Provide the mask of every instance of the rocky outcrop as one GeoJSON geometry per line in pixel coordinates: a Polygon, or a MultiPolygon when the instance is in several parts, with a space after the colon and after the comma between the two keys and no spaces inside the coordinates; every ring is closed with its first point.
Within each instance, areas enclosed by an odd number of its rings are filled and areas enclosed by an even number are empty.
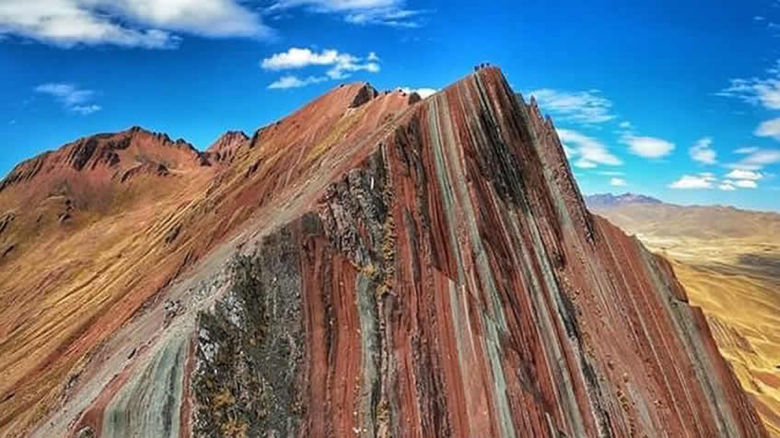
{"type": "Polygon", "coordinates": [[[29,181],[35,177],[39,173],[47,159],[47,157],[52,153],[47,153],[23,162],[15,167],[0,183],[0,192],[19,183],[29,181]]]}
{"type": "Polygon", "coordinates": [[[365,84],[358,92],[350,106],[350,108],[356,108],[362,105],[379,96],[379,92],[369,84],[365,84]]]}
{"type": "Polygon", "coordinates": [[[12,213],[8,213],[1,217],[0,218],[0,236],[2,236],[3,232],[10,227],[10,226],[15,219],[15,215],[12,213]]]}
{"type": "Polygon", "coordinates": [[[383,95],[353,108],[364,88],[338,89],[261,134],[252,143],[275,145],[298,139],[297,148],[258,148],[278,155],[247,157],[233,173],[240,176],[257,163],[249,177],[225,178],[211,191],[219,196],[237,191],[224,180],[247,185],[235,198],[260,207],[257,218],[242,224],[243,233],[214,249],[190,268],[190,276],[167,284],[146,310],[112,334],[70,390],[60,410],[39,422],[38,437],[89,432],[101,436],[451,436],[628,437],[633,436],[762,437],[767,433],[714,344],[701,311],[690,306],[669,265],[605,221],[591,216],[575,183],[551,121],[543,119],[537,107],[517,100],[498,68],[485,67],[430,98],[409,107],[407,96],[383,95]],[[174,316],[167,309],[177,302],[174,316]]]}
{"type": "Polygon", "coordinates": [[[219,163],[232,162],[234,158],[237,149],[248,142],[249,138],[243,131],[228,131],[213,143],[205,152],[205,156],[209,159],[219,163]]]}

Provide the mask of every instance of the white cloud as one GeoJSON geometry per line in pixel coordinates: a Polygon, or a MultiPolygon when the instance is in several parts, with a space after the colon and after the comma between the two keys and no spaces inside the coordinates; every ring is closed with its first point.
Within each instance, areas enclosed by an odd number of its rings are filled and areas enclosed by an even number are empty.
{"type": "Polygon", "coordinates": [[[610,176],[624,176],[624,172],[616,171],[602,171],[597,173],[601,174],[599,175],[610,176]]]}
{"type": "Polygon", "coordinates": [[[780,162],[780,150],[776,149],[744,148],[736,150],[735,152],[745,156],[741,160],[735,163],[728,164],[727,167],[735,169],[754,170],[760,170],[766,166],[780,162]]]}
{"type": "Polygon", "coordinates": [[[756,152],[759,151],[759,147],[742,147],[744,148],[739,148],[735,150],[734,149],[734,153],[743,155],[747,154],[751,154],[756,152]]]}
{"type": "Polygon", "coordinates": [[[574,165],[581,168],[593,168],[600,164],[614,166],[618,166],[623,164],[621,160],[616,156],[610,153],[607,147],[596,139],[582,134],[576,131],[565,129],[557,129],[558,135],[565,148],[568,149],[568,156],[572,157],[579,156],[580,158],[574,165]]]}
{"type": "Polygon", "coordinates": [[[624,121],[619,124],[619,126],[620,128],[626,130],[631,130],[633,129],[633,125],[628,121],[624,121]]]}
{"type": "Polygon", "coordinates": [[[65,83],[45,83],[34,88],[35,92],[51,96],[56,100],[61,103],[66,110],[83,115],[88,115],[99,111],[103,108],[99,105],[87,103],[93,99],[95,93],[93,90],[83,89],[73,84],[65,83]]]}
{"type": "Polygon", "coordinates": [[[735,191],[736,189],[733,185],[732,183],[724,182],[718,186],[719,190],[724,191],[735,191]]]}
{"type": "Polygon", "coordinates": [[[103,109],[100,105],[93,104],[91,105],[77,105],[70,108],[70,110],[76,113],[83,115],[87,115],[92,114],[103,109]]]}
{"type": "Polygon", "coordinates": [[[697,175],[684,175],[679,179],[670,184],[668,188],[677,189],[711,189],[716,181],[715,177],[708,173],[705,173],[697,175]]]}
{"type": "Polygon", "coordinates": [[[373,73],[379,72],[381,68],[377,62],[378,58],[375,52],[370,53],[366,63],[362,58],[346,53],[342,53],[334,49],[326,49],[319,53],[313,51],[307,48],[300,48],[292,47],[285,52],[277,53],[268,58],[263,59],[260,64],[264,70],[273,71],[294,70],[314,66],[326,66],[330,67],[325,74],[331,79],[335,80],[349,78],[353,72],[362,71],[373,73]]]}
{"type": "MultiPolygon", "coordinates": [[[[730,86],[715,94],[724,97],[730,97],[739,99],[752,105],[759,105],[765,108],[775,110],[780,108],[780,72],[776,67],[768,70],[770,77],[765,78],[733,79],[730,82],[730,86]]],[[[777,65],[780,65],[780,60],[777,65]]]]}
{"type": "Polygon", "coordinates": [[[368,25],[368,24],[407,28],[419,28],[423,23],[420,17],[429,11],[409,9],[405,7],[405,0],[280,0],[267,9],[267,13],[274,13],[297,7],[304,7],[311,12],[318,13],[341,14],[347,22],[358,25],[368,25]]]}
{"type": "Polygon", "coordinates": [[[675,144],[658,138],[650,137],[644,137],[632,135],[625,135],[621,140],[621,142],[629,146],[629,149],[632,153],[641,157],[654,159],[664,157],[672,153],[675,148],[675,144]]]}
{"type": "Polygon", "coordinates": [[[693,160],[705,164],[711,165],[717,163],[717,152],[711,147],[713,140],[709,137],[704,137],[696,142],[689,150],[690,155],[693,160]]]}
{"type": "Polygon", "coordinates": [[[49,0],[45,2],[24,0],[3,0],[0,4],[0,34],[9,34],[63,47],[105,44],[156,49],[173,48],[177,47],[181,39],[176,33],[213,37],[267,37],[272,35],[272,30],[263,24],[259,15],[241,4],[239,0],[77,0],[49,0]]]}
{"type": "Polygon", "coordinates": [[[297,88],[304,87],[309,85],[319,83],[329,79],[325,77],[320,77],[310,76],[304,79],[301,79],[294,75],[286,75],[275,81],[268,86],[269,89],[282,89],[297,88]]]}
{"type": "Polygon", "coordinates": [[[612,186],[619,187],[626,186],[627,184],[626,180],[622,178],[611,178],[610,181],[610,185],[612,186]]]}
{"type": "Polygon", "coordinates": [[[583,124],[596,124],[608,122],[616,118],[611,112],[612,102],[608,99],[600,96],[598,90],[572,92],[550,89],[540,89],[526,93],[536,98],[540,107],[544,111],[548,111],[562,120],[583,124]]]}
{"type": "Polygon", "coordinates": [[[596,168],[597,164],[589,160],[582,158],[581,158],[574,163],[575,166],[582,169],[589,169],[596,168]]]}
{"type": "MultiPolygon", "coordinates": [[[[775,139],[780,141],[780,117],[775,119],[769,120],[761,123],[756,129],[754,133],[756,136],[763,137],[771,137],[775,139]]],[[[777,108],[780,109],[780,106],[777,108]]]]}
{"type": "Polygon", "coordinates": [[[758,181],[766,177],[763,174],[746,170],[735,169],[727,175],[720,181],[711,173],[700,173],[696,175],[684,175],[678,180],[668,186],[673,189],[711,189],[715,187],[722,191],[734,191],[739,188],[750,189],[754,189],[758,187],[758,181]]]}
{"type": "Polygon", "coordinates": [[[757,184],[755,181],[751,180],[739,180],[734,182],[735,187],[745,188],[749,188],[753,189],[757,188],[757,184]]]}
{"type": "Polygon", "coordinates": [[[408,94],[415,93],[419,95],[424,99],[436,93],[439,90],[432,88],[419,88],[399,87],[400,90],[408,94]]]}
{"type": "Polygon", "coordinates": [[[759,180],[763,178],[763,174],[749,170],[735,169],[726,175],[726,179],[727,178],[734,180],[759,180]]]}

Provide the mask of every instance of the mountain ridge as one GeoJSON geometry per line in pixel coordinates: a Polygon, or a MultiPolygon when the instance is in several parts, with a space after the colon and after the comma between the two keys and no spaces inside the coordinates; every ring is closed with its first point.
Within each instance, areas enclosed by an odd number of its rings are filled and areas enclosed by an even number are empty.
{"type": "Polygon", "coordinates": [[[627,192],[619,195],[615,195],[611,193],[595,194],[585,196],[586,204],[590,207],[609,207],[630,204],[659,204],[664,203],[660,200],[649,196],[627,192]]]}
{"type": "MultiPolygon", "coordinates": [[[[130,244],[119,254],[98,247],[95,267],[62,268],[57,287],[41,290],[29,284],[0,297],[3,316],[0,367],[12,372],[0,385],[0,431],[39,436],[130,436],[298,435],[327,436],[518,436],[628,436],[656,431],[695,436],[766,436],[756,414],[714,344],[700,310],[690,306],[669,265],[604,220],[589,215],[550,119],[544,119],[538,107],[516,99],[499,68],[483,68],[423,101],[401,93],[372,93],[358,84],[337,88],[239,144],[230,164],[207,178],[187,180],[177,197],[162,196],[154,206],[143,204],[137,216],[107,225],[105,230],[132,226],[130,244]],[[36,292],[75,307],[86,316],[52,315],[49,307],[35,307],[36,292]],[[69,282],[69,274],[98,270],[92,279],[69,282]],[[41,340],[40,333],[57,334],[61,329],[65,336],[41,340]]],[[[100,221],[87,227],[74,243],[85,243],[99,228],[100,221]]],[[[0,262],[0,282],[7,281],[14,267],[0,262]]],[[[17,276],[48,283],[37,271],[17,276]]]]}

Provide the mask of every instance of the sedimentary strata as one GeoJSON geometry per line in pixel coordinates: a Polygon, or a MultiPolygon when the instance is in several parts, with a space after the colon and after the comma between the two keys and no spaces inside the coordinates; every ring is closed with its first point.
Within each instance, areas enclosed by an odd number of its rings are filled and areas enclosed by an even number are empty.
{"type": "MultiPolygon", "coordinates": [[[[67,433],[73,436],[278,436],[473,436],[610,437],[635,436],[762,437],[767,433],[716,347],[700,310],[691,307],[670,266],[604,220],[590,216],[575,183],[551,121],[543,119],[535,103],[526,104],[513,93],[499,69],[487,66],[422,102],[397,93],[381,95],[366,85],[342,87],[238,145],[228,170],[217,170],[198,213],[225,219],[250,205],[253,210],[229,222],[235,234],[200,234],[220,237],[206,249],[190,247],[187,259],[149,302],[93,350],[56,411],[28,431],[40,436],[67,433]]],[[[188,245],[190,234],[185,224],[167,246],[188,245]]],[[[223,221],[204,220],[203,226],[221,230],[223,221]]]]}

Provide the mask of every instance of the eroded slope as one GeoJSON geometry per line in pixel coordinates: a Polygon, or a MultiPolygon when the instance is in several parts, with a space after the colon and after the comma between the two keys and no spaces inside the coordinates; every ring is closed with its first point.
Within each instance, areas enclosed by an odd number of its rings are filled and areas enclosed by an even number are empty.
{"type": "MultiPolygon", "coordinates": [[[[317,128],[285,122],[290,134],[271,137],[287,142],[295,135],[305,144],[295,159],[267,157],[253,170],[264,175],[253,188],[274,191],[235,237],[206,254],[148,309],[110,336],[69,391],[62,408],[40,425],[37,435],[74,434],[168,436],[599,436],[766,436],[762,424],[714,344],[701,310],[690,306],[669,265],[611,225],[588,214],[551,123],[542,119],[535,105],[518,102],[498,69],[489,67],[379,124],[392,100],[360,90],[357,111],[340,111],[317,128]]],[[[225,181],[241,177],[256,164],[244,159],[225,181]]],[[[309,114],[327,119],[330,106],[309,114]]]]}
{"type": "Polygon", "coordinates": [[[135,128],[127,132],[86,138],[22,164],[3,181],[0,196],[0,325],[0,434],[20,435],[70,398],[83,379],[96,371],[106,341],[130,321],[169,305],[169,314],[178,314],[182,310],[165,299],[169,286],[195,263],[207,264],[234,249],[235,230],[254,215],[269,225],[296,213],[290,205],[309,202],[313,193],[303,188],[343,171],[346,157],[353,157],[369,133],[390,122],[409,105],[410,97],[399,92],[380,95],[365,83],[341,86],[283,120],[257,131],[250,140],[237,133],[225,136],[206,154],[197,153],[189,144],[135,128]]]}

